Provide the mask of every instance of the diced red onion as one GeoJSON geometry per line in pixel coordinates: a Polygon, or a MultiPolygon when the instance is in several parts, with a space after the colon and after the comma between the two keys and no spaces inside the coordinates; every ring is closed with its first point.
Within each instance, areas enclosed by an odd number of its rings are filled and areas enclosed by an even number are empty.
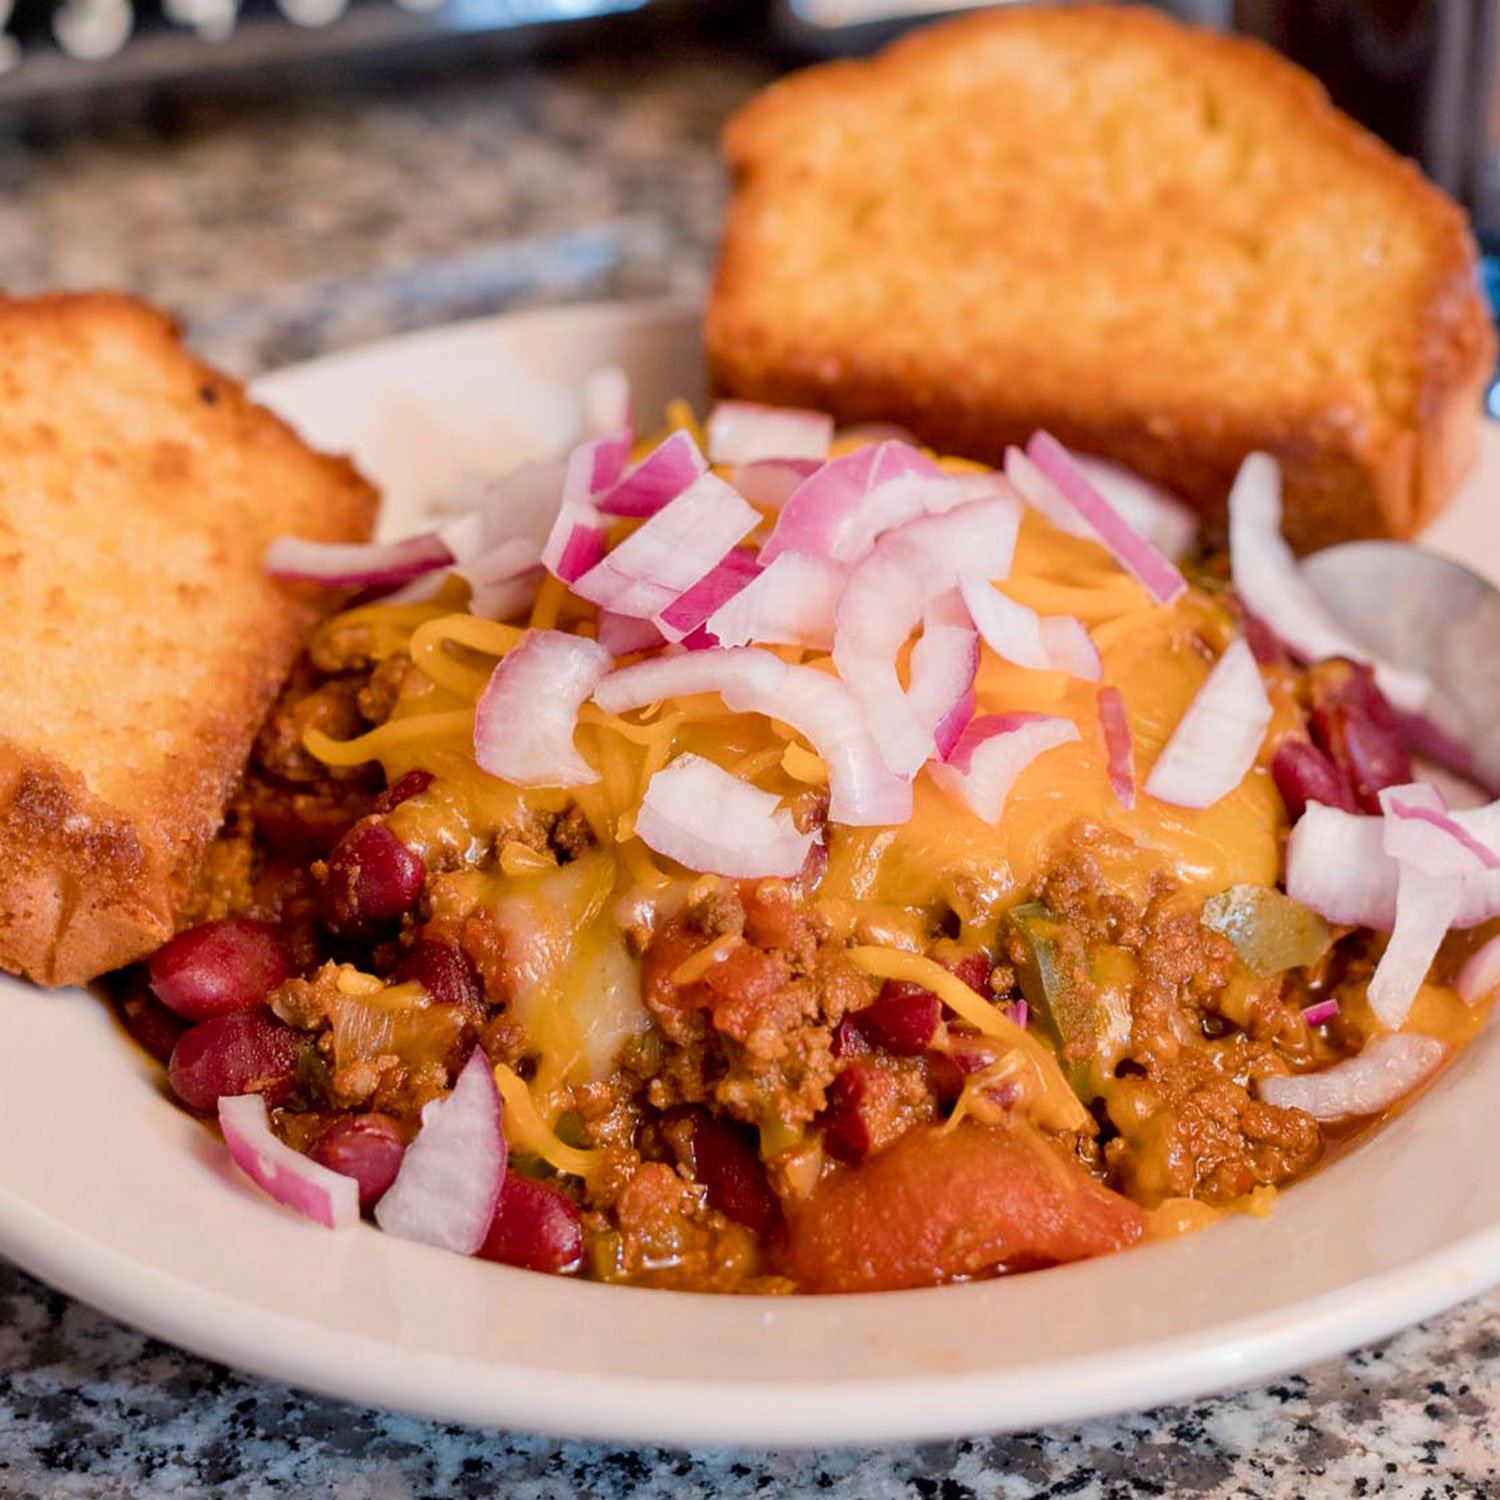
{"type": "Polygon", "coordinates": [[[1097,534],[1063,497],[1056,487],[1020,449],[1012,446],[1006,449],[1003,472],[1006,479],[1027,505],[1038,512],[1050,525],[1066,534],[1094,541],[1098,540],[1097,534]]]}
{"type": "Polygon", "coordinates": [[[591,438],[626,436],[628,440],[632,432],[630,385],[628,377],[620,367],[610,366],[592,371],[584,380],[581,392],[582,423],[585,436],[591,438]]]}
{"type": "Polygon", "coordinates": [[[508,618],[527,606],[534,597],[536,585],[544,571],[539,548],[530,540],[517,538],[499,545],[467,562],[455,571],[470,584],[472,592],[470,612],[493,620],[508,618]]]}
{"type": "Polygon", "coordinates": [[[1253,766],[1273,714],[1255,658],[1242,637],[1231,641],[1183,716],[1153,766],[1144,786],[1147,794],[1174,805],[1198,809],[1209,807],[1236,788],[1253,766]]]}
{"type": "Polygon", "coordinates": [[[1500,857],[1450,815],[1440,793],[1431,784],[1415,783],[1403,786],[1385,788],[1377,795],[1386,821],[1381,834],[1385,852],[1398,860],[1406,860],[1430,874],[1461,875],[1476,871],[1500,869],[1500,857]]]}
{"type": "Polygon", "coordinates": [[[1133,574],[1157,603],[1168,604],[1186,590],[1186,581],[1171,560],[1135,529],[1095,487],[1073,461],[1066,449],[1046,432],[1036,432],[1027,445],[1027,455],[1087,523],[1124,569],[1133,574]]]}
{"type": "Polygon", "coordinates": [[[1079,620],[1070,616],[1043,617],[997,590],[987,579],[967,575],[959,580],[959,589],[970,617],[986,643],[1004,659],[1026,669],[1062,672],[1084,681],[1097,681],[1103,671],[1100,656],[1087,630],[1079,620]]]}
{"type": "Polygon", "coordinates": [[[848,576],[842,565],[802,553],[784,552],[706,619],[706,628],[722,646],[739,646],[754,643],[795,645],[828,651],[833,644],[835,608],[848,576]]]}
{"type": "Polygon", "coordinates": [[[978,637],[972,629],[928,619],[910,657],[910,685],[906,699],[919,727],[931,737],[936,754],[942,758],[954,748],[973,713],[975,680],[980,658],[978,637]]]}
{"type": "Polygon", "coordinates": [[[533,630],[497,664],[476,706],[474,736],[475,759],[481,769],[517,786],[569,787],[596,783],[599,774],[577,753],[573,743],[579,709],[614,665],[610,652],[596,641],[557,630],[533,630]]]}
{"type": "MultiPolygon", "coordinates": [[[[1384,852],[1384,818],[1348,812],[1312,802],[1292,829],[1286,851],[1286,885],[1288,894],[1332,922],[1390,931],[1396,916],[1397,862],[1384,852]]],[[[1469,928],[1500,913],[1500,872],[1485,871],[1461,876],[1462,899],[1452,925],[1469,928]]],[[[1450,817],[1493,852],[1500,843],[1500,803],[1481,808],[1450,812],[1450,817]]]]}
{"type": "Polygon", "coordinates": [[[828,553],[835,561],[852,564],[864,558],[881,537],[921,517],[939,515],[974,501],[1010,495],[1009,486],[992,474],[944,475],[936,476],[913,474],[882,481],[869,490],[859,506],[840,527],[828,553]]]}
{"type": "Polygon", "coordinates": [[[891,771],[899,776],[910,776],[933,754],[932,730],[918,721],[897,673],[897,656],[933,598],[953,588],[962,572],[995,579],[1008,573],[1019,525],[1019,506],[1008,498],[973,502],[938,515],[923,517],[887,534],[852,573],[837,606],[833,658],[838,671],[859,702],[891,771]]]}
{"type": "Polygon", "coordinates": [[[1377,683],[1390,703],[1407,712],[1420,711],[1430,695],[1431,685],[1424,676],[1380,663],[1338,625],[1301,571],[1280,530],[1282,510],[1280,469],[1266,453],[1251,453],[1242,464],[1229,496],[1229,535],[1233,584],[1245,607],[1265,623],[1295,656],[1308,663],[1339,656],[1374,666],[1377,683]]]}
{"type": "Polygon", "coordinates": [[[457,498],[434,504],[434,509],[457,514],[459,522],[470,516],[479,516],[483,528],[483,550],[520,537],[534,542],[539,548],[545,543],[559,510],[568,467],[566,456],[528,462],[497,476],[488,476],[476,482],[466,504],[460,504],[457,498]]]}
{"type": "MultiPolygon", "coordinates": [[[[748,673],[720,690],[730,711],[760,713],[789,725],[806,738],[830,769],[830,819],[848,826],[892,826],[905,823],[912,815],[913,797],[910,780],[890,772],[858,702],[847,686],[832,674],[807,666],[785,667],[785,675],[773,685],[750,682],[748,673]]],[[[779,662],[767,653],[754,653],[779,662]]]]}
{"type": "Polygon", "coordinates": [[[359,1222],[359,1188],[355,1179],[322,1166],[283,1143],[271,1130],[264,1096],[257,1094],[222,1096],[218,1102],[218,1118],[230,1155],[245,1174],[277,1202],[327,1228],[341,1230],[359,1222]]]}
{"type": "Polygon", "coordinates": [[[340,588],[394,587],[451,564],[455,560],[450,549],[435,533],[427,532],[390,543],[326,543],[279,536],[270,543],[265,554],[265,570],[273,577],[287,581],[312,582],[340,588]]]}
{"type": "Polygon", "coordinates": [[[691,635],[714,613],[732,600],[762,572],[754,549],[736,546],[705,575],[664,609],[657,618],[658,627],[666,638],[675,641],[691,635]]]}
{"type": "Polygon", "coordinates": [[[711,473],[705,473],[571,584],[575,593],[613,612],[654,619],[660,627],[660,614],[701,579],[759,524],[759,515],[729,485],[711,473]]]}
{"type": "Polygon", "coordinates": [[[636,815],[635,832],[649,848],[694,870],[737,878],[793,877],[801,871],[813,841],[812,833],[800,833],[775,794],[761,790],[698,755],[681,754],[651,778],[636,815]]]}
{"type": "Polygon", "coordinates": [[[770,697],[782,686],[789,668],[785,662],[769,652],[750,648],[730,648],[663,656],[612,672],[597,685],[593,700],[606,712],[619,714],[672,698],[708,692],[724,693],[736,689],[770,697]]]}
{"type": "Polygon", "coordinates": [[[614,613],[606,610],[598,610],[596,620],[596,636],[598,643],[616,657],[652,650],[665,644],[665,638],[651,621],[614,613]]]}
{"type": "Polygon", "coordinates": [[[1011,790],[1019,776],[1043,753],[1081,739],[1076,725],[1069,719],[1041,714],[1019,713],[978,717],[969,725],[946,762],[935,762],[928,768],[935,781],[945,790],[965,802],[976,815],[990,824],[999,821],[1011,790]]]}
{"type": "Polygon", "coordinates": [[[1394,921],[1391,936],[1367,987],[1367,997],[1373,1013],[1385,1025],[1394,1029],[1403,1023],[1463,902],[1463,876],[1497,866],[1494,855],[1447,815],[1440,796],[1431,786],[1415,784],[1381,790],[1383,852],[1397,863],[1397,884],[1394,921]]]}
{"type": "Polygon", "coordinates": [[[1472,1007],[1489,998],[1500,986],[1500,935],[1491,938],[1469,956],[1458,974],[1455,986],[1457,992],[1464,1003],[1472,1007]]]}
{"type": "Polygon", "coordinates": [[[706,471],[708,463],[687,431],[677,431],[667,437],[602,495],[597,506],[603,514],[630,517],[647,517],[654,514],[685,490],[706,471]]]}
{"type": "Polygon", "coordinates": [[[788,550],[836,560],[851,552],[844,538],[872,490],[907,478],[942,480],[947,477],[941,467],[918,450],[898,441],[863,447],[824,464],[800,486],[784,504],[776,525],[762,550],[762,561],[769,562],[788,550]]]}
{"type": "Polygon", "coordinates": [[[822,466],[819,460],[805,459],[767,459],[735,466],[728,477],[732,485],[748,501],[756,506],[780,510],[805,480],[822,466]]]}
{"type": "Polygon", "coordinates": [[[1330,998],[1304,1008],[1301,1013],[1304,1023],[1310,1027],[1320,1026],[1336,1017],[1340,1012],[1340,1002],[1335,998],[1330,998]]]}
{"type": "Polygon", "coordinates": [[[821,459],[827,457],[834,431],[833,419],[825,413],[738,401],[722,401],[713,408],[707,423],[709,455],[715,465],[747,464],[765,459],[821,459]]]}
{"type": "Polygon", "coordinates": [[[484,1049],[476,1046],[449,1095],[423,1106],[420,1132],[407,1149],[394,1182],[374,1208],[376,1222],[388,1234],[472,1256],[483,1243],[495,1213],[505,1175],[507,1148],[502,1126],[502,1102],[484,1049]]]}
{"type": "Polygon", "coordinates": [[[1127,467],[1105,459],[1070,450],[1073,462],[1096,489],[1132,527],[1175,563],[1194,549],[1200,528],[1196,513],[1175,496],[1127,467]]]}
{"type": "Polygon", "coordinates": [[[1447,1051],[1442,1041],[1414,1033],[1399,1033],[1372,1038],[1359,1055],[1343,1060],[1320,1072],[1260,1079],[1258,1086],[1259,1097],[1273,1106],[1300,1110],[1320,1120],[1329,1121],[1378,1113],[1390,1107],[1427,1080],[1439,1068],[1447,1051]]]}
{"type": "Polygon", "coordinates": [[[542,551],[542,561],[557,578],[571,585],[599,564],[606,552],[607,531],[595,501],[620,479],[628,454],[628,439],[597,438],[577,445],[568,456],[558,513],[542,551]]]}
{"type": "Polygon", "coordinates": [[[1109,779],[1119,801],[1127,811],[1134,809],[1136,797],[1133,738],[1122,695],[1116,687],[1106,686],[1098,690],[1097,709],[1100,725],[1105,744],[1109,779]]]}

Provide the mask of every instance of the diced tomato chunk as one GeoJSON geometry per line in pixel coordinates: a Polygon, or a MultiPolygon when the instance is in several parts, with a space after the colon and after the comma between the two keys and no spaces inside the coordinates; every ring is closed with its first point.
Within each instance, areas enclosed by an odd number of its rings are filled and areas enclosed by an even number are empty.
{"type": "Polygon", "coordinates": [[[1121,1249],[1141,1239],[1145,1217],[1138,1207],[1100,1184],[1026,1125],[990,1126],[967,1122],[955,1128],[920,1126],[907,1131],[890,1148],[828,1177],[789,1222],[787,1269],[804,1290],[814,1292],[877,1291],[922,1286],[1007,1265],[1035,1266],[1072,1261],[1121,1249]]]}

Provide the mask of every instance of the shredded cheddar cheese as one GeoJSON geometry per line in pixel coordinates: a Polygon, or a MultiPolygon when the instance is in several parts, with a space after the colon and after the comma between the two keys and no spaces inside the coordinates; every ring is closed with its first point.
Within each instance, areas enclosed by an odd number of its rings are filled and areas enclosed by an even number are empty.
{"type": "Polygon", "coordinates": [[[496,1064],[494,1068],[495,1079],[504,1105],[504,1127],[507,1141],[514,1149],[538,1156],[558,1171],[586,1178],[601,1164],[604,1153],[597,1149],[586,1150],[568,1145],[542,1119],[525,1082],[506,1064],[496,1064]]]}

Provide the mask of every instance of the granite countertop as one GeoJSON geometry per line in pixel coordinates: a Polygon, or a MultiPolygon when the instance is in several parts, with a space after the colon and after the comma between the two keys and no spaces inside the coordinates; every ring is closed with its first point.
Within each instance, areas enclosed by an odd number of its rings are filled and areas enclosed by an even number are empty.
{"type": "MultiPolygon", "coordinates": [[[[625,64],[587,57],[539,68],[470,67],[376,89],[349,79],[306,94],[90,112],[0,126],[0,261],[9,289],[121,285],[175,308],[203,353],[243,374],[401,329],[502,309],[558,301],[702,290],[724,192],[713,144],[723,115],[766,75],[752,66],[669,49],[625,64]]],[[[852,1500],[1032,1496],[1123,1497],[1484,1496],[1500,1494],[1500,1294],[1483,1299],[1378,1346],[1248,1392],[1124,1418],[995,1439],[816,1455],[635,1451],[445,1425],[343,1405],[247,1378],[157,1343],[0,1265],[0,1495],[19,1497],[337,1497],[341,1500],[503,1495],[517,1500],[824,1495],[852,1500]]]]}

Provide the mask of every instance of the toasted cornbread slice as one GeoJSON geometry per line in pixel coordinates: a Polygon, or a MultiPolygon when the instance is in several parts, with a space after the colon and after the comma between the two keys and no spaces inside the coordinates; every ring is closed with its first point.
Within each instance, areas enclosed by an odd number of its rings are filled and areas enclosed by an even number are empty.
{"type": "Polygon", "coordinates": [[[147,953],[169,936],[258,727],[326,598],[275,583],[262,570],[266,544],[281,532],[340,541],[367,536],[377,496],[348,462],[313,453],[293,431],[187,352],[168,317],[122,295],[83,294],[0,301],[0,565],[8,645],[0,695],[0,965],[48,984],[77,983],[147,953]]]}
{"type": "Polygon", "coordinates": [[[1472,459],[1479,392],[1494,361],[1494,339],[1476,286],[1474,249],[1461,211],[1406,163],[1332,106],[1315,80],[1254,42],[1190,28],[1135,7],[1022,5],[918,31],[871,61],[821,65],[772,86],[732,120],[724,139],[738,179],[706,326],[712,376],[719,394],[830,409],[841,421],[897,420],[936,448],[992,461],[1037,427],[1159,479],[1213,514],[1246,452],[1267,448],[1283,463],[1288,487],[1288,532],[1302,549],[1357,535],[1411,535],[1443,505],[1472,459]]]}

